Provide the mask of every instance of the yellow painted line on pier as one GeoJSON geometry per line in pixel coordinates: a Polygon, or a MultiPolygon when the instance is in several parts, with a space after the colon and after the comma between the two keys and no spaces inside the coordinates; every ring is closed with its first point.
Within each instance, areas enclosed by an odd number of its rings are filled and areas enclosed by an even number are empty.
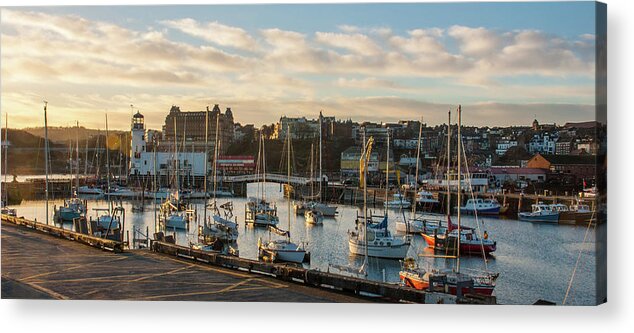
{"type": "Polygon", "coordinates": [[[66,296],[47,288],[35,283],[30,282],[22,280],[15,280],[23,284],[42,292],[47,294],[52,297],[59,300],[66,300],[70,299],[70,298],[66,296]]]}
{"type": "MultiPolygon", "coordinates": [[[[225,293],[234,290],[239,287],[257,279],[245,279],[220,290],[210,291],[206,291],[186,293],[182,293],[161,295],[157,295],[140,298],[140,299],[147,300],[165,298],[192,296],[208,295],[225,293]]],[[[269,289],[271,287],[261,285],[257,285],[246,288],[237,289],[241,291],[244,290],[269,289]]]]}
{"type": "MultiPolygon", "coordinates": [[[[242,273],[223,268],[215,268],[207,265],[203,262],[193,262],[193,264],[198,268],[203,270],[216,272],[243,278],[250,278],[253,276],[246,272],[242,273]]],[[[153,253],[148,253],[145,255],[156,256],[162,260],[170,260],[182,264],[188,264],[187,259],[182,257],[182,259],[169,257],[160,255],[153,253]]]]}
{"type": "Polygon", "coordinates": [[[116,258],[111,260],[100,262],[94,262],[80,265],[76,265],[65,269],[49,272],[42,273],[26,277],[21,280],[28,280],[33,279],[39,277],[46,276],[54,274],[68,271],[95,265],[102,265],[106,263],[123,260],[127,259],[127,257],[118,257],[116,258]]]}
{"type": "Polygon", "coordinates": [[[179,268],[165,272],[154,274],[153,274],[129,281],[130,282],[137,282],[145,280],[150,278],[164,276],[173,274],[177,272],[181,271],[194,267],[193,265],[187,265],[187,266],[179,268]]]}

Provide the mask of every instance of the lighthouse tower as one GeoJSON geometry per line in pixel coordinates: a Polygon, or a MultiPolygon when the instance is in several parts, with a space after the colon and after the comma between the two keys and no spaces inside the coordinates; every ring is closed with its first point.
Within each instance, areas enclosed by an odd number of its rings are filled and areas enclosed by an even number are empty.
{"type": "Polygon", "coordinates": [[[139,174],[140,173],[142,154],[146,150],[145,133],[144,116],[137,111],[137,113],[133,115],[132,122],[131,135],[130,166],[129,170],[131,175],[139,174]]]}

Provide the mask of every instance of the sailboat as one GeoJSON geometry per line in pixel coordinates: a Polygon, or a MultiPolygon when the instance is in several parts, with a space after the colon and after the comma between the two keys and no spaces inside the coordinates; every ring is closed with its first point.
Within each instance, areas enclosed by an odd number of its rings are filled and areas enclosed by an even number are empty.
{"type": "Polygon", "coordinates": [[[358,214],[355,222],[356,226],[354,231],[349,231],[348,236],[349,252],[355,255],[365,255],[366,257],[374,257],[394,259],[403,259],[407,254],[410,244],[409,236],[399,237],[393,236],[388,229],[388,211],[386,208],[384,216],[369,216],[367,206],[367,165],[371,155],[372,147],[374,142],[373,137],[370,137],[362,153],[360,160],[360,175],[364,193],[364,211],[362,216],[358,216],[358,214]]]}
{"type": "MultiPolygon", "coordinates": [[[[439,227],[440,225],[440,221],[431,219],[421,216],[416,216],[416,205],[412,205],[412,208],[409,219],[404,216],[398,217],[395,224],[397,232],[412,233],[416,233],[427,232],[439,227]]],[[[416,167],[414,185],[414,193],[417,193],[418,185],[418,179],[420,159],[420,151],[422,134],[423,122],[421,118],[419,130],[416,167]]]]}
{"type": "MultiPolygon", "coordinates": [[[[288,232],[269,225],[269,230],[285,236],[285,238],[280,240],[271,240],[263,243],[261,239],[258,239],[259,256],[268,258],[272,261],[279,261],[297,263],[303,263],[309,255],[304,248],[303,245],[299,245],[291,241],[291,201],[289,196],[288,205],[288,210],[287,214],[288,218],[288,232]]],[[[290,128],[289,124],[287,132],[287,176],[288,178],[287,185],[290,190],[291,184],[290,180],[291,176],[290,149],[291,151],[290,128]]]]}
{"type": "Polygon", "coordinates": [[[245,223],[254,225],[255,226],[274,226],[278,224],[279,220],[277,213],[277,207],[266,201],[266,160],[264,144],[264,138],[261,134],[259,143],[258,160],[257,174],[262,170],[262,181],[258,185],[258,195],[254,198],[249,198],[248,202],[245,205],[245,223]]]}
{"type": "Polygon", "coordinates": [[[182,200],[180,192],[180,177],[179,172],[180,156],[178,151],[176,118],[174,118],[174,152],[175,178],[176,188],[175,192],[171,193],[167,199],[160,205],[160,214],[159,219],[165,230],[185,229],[189,229],[189,225],[191,221],[195,221],[197,217],[196,210],[191,206],[182,200]]]}
{"type": "MultiPolygon", "coordinates": [[[[76,132],[76,163],[75,191],[73,191],[72,182],[70,187],[71,191],[71,198],[64,200],[64,205],[55,210],[55,219],[61,223],[66,222],[71,222],[75,219],[86,215],[86,202],[77,197],[77,191],[79,188],[79,138],[78,134],[79,128],[77,121],[76,132]]],[[[72,148],[70,151],[69,167],[72,175],[72,148]]],[[[71,143],[71,149],[72,147],[72,141],[71,143]]]]}
{"type": "MultiPolygon", "coordinates": [[[[322,212],[319,210],[307,205],[303,206],[305,222],[311,225],[322,225],[324,217],[322,212]]],[[[313,170],[313,146],[311,143],[310,174],[310,179],[312,180],[314,175],[313,170]]],[[[310,183],[311,193],[311,198],[314,198],[314,185],[312,181],[310,183]]],[[[296,210],[297,212],[297,207],[296,210]]]]}
{"type": "MultiPolygon", "coordinates": [[[[403,284],[409,287],[420,289],[435,289],[440,288],[452,294],[464,294],[470,292],[468,285],[471,285],[474,293],[487,295],[491,295],[496,285],[496,281],[500,273],[482,272],[467,273],[460,270],[460,255],[462,248],[461,243],[465,240],[462,235],[466,235],[461,227],[461,213],[458,209],[458,219],[457,228],[449,233],[454,237],[448,239],[449,244],[455,242],[456,256],[451,258],[456,258],[456,265],[455,269],[434,269],[429,272],[419,267],[413,259],[406,259],[403,263],[402,269],[399,273],[399,277],[403,284]],[[457,288],[461,288],[460,292],[457,288]]],[[[461,179],[461,106],[458,106],[458,165],[457,167],[458,179],[461,179]]],[[[458,190],[458,202],[461,202],[461,184],[459,181],[458,190]]],[[[452,229],[452,224],[449,218],[449,206],[448,209],[448,228],[452,229]]],[[[483,244],[481,250],[484,251],[483,244]]]]}
{"type": "Polygon", "coordinates": [[[2,200],[2,204],[1,213],[5,215],[13,216],[17,216],[17,212],[16,209],[6,207],[9,203],[7,175],[8,173],[8,148],[9,144],[8,139],[8,114],[5,113],[5,123],[4,154],[4,185],[5,187],[3,191],[4,197],[2,200]]]}
{"type": "MultiPolygon", "coordinates": [[[[294,205],[294,209],[297,214],[305,214],[305,210],[312,210],[317,211],[326,217],[335,217],[337,214],[337,207],[322,202],[323,193],[322,192],[322,186],[324,179],[322,169],[322,122],[323,116],[320,111],[319,122],[319,180],[318,178],[319,185],[318,194],[311,196],[311,201],[303,202],[298,202],[294,205]],[[314,198],[318,196],[319,200],[313,202],[314,198]]],[[[311,176],[311,183],[312,181],[312,174],[311,176]]]]}
{"type": "MultiPolygon", "coordinates": [[[[214,146],[213,189],[213,201],[211,205],[212,214],[210,222],[207,218],[208,199],[205,195],[205,208],[203,221],[203,225],[199,227],[199,241],[207,245],[213,245],[211,249],[228,250],[229,243],[235,243],[239,235],[237,222],[232,221],[233,215],[233,204],[231,201],[218,206],[216,197],[217,193],[217,162],[219,155],[219,116],[216,117],[216,133],[214,146]]],[[[206,117],[205,162],[204,193],[207,193],[208,153],[208,117],[209,113],[208,111],[206,117]]]]}

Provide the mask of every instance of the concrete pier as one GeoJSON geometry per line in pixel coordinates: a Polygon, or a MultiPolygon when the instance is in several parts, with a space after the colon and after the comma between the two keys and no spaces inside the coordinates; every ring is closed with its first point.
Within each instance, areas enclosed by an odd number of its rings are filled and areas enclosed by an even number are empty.
{"type": "Polygon", "coordinates": [[[367,302],[375,299],[313,288],[258,275],[194,263],[146,250],[134,250],[118,253],[93,248],[80,243],[57,238],[24,227],[2,222],[2,299],[19,298],[81,299],[102,300],[166,300],[215,301],[302,302],[367,302]]]}

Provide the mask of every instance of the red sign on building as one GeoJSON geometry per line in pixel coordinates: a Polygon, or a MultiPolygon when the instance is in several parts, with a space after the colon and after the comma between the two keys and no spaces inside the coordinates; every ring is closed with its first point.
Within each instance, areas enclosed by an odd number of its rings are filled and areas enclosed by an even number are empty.
{"type": "Polygon", "coordinates": [[[218,169],[224,174],[229,175],[234,175],[249,174],[255,172],[255,160],[254,156],[219,156],[217,164],[218,169]]]}

